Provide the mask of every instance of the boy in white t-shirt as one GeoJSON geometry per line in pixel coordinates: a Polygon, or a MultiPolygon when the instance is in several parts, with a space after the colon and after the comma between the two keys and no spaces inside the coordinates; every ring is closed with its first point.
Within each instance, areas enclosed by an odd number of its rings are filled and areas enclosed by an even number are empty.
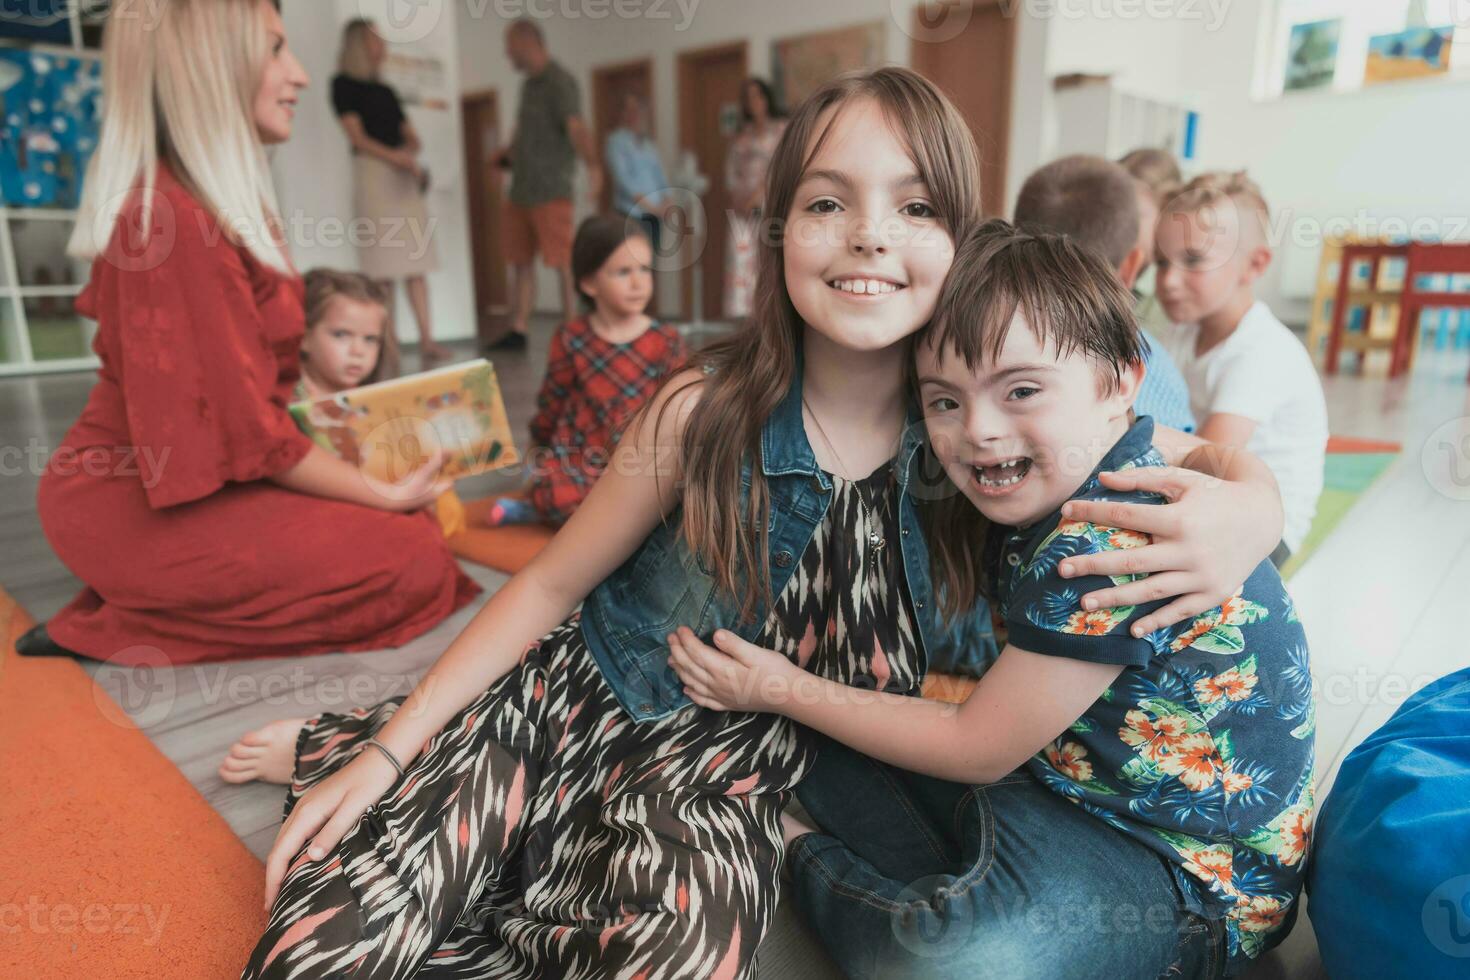
{"type": "Polygon", "coordinates": [[[1162,339],[1189,386],[1191,405],[1201,437],[1217,444],[1247,448],[1272,468],[1282,495],[1285,518],[1282,546],[1273,557],[1278,564],[1299,547],[1308,532],[1322,487],[1328,428],[1326,406],[1319,379],[1304,345],[1254,295],[1254,284],[1269,266],[1273,254],[1267,242],[1268,207],[1257,186],[1242,173],[1201,175],[1166,202],[1156,231],[1157,296],[1166,314],[1177,326],[1162,339]]]}

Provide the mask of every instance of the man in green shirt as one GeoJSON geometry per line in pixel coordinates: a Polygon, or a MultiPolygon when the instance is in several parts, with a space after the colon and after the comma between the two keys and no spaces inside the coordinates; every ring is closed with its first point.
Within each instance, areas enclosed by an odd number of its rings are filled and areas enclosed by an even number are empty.
{"type": "Polygon", "coordinates": [[[525,75],[514,134],[495,162],[511,171],[512,183],[505,215],[504,253],[514,269],[512,327],[491,349],[524,349],[533,299],[535,254],[558,273],[566,321],[576,316],[575,295],[570,266],[573,225],[572,181],[577,156],[587,166],[590,195],[597,202],[601,191],[602,173],[589,129],[581,116],[580,97],[575,78],[549,56],[541,29],[530,19],[513,22],[506,31],[506,52],[516,70],[525,75]]]}

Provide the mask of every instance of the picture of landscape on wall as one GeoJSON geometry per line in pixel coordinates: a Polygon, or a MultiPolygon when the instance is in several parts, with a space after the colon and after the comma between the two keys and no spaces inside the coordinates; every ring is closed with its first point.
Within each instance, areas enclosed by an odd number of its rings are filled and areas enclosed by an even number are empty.
{"type": "Polygon", "coordinates": [[[1364,84],[1368,85],[1397,80],[1445,75],[1449,72],[1451,47],[1454,31],[1453,27],[1419,28],[1376,36],[1370,39],[1368,59],[1365,67],[1364,84]]]}
{"type": "Polygon", "coordinates": [[[1294,25],[1291,30],[1286,67],[1284,88],[1289,91],[1313,88],[1331,84],[1335,74],[1341,25],[1341,18],[1294,25]]]}

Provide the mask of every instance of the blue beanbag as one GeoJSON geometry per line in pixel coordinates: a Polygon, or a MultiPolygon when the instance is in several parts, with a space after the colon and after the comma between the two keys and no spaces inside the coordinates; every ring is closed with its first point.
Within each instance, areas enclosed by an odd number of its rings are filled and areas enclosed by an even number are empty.
{"type": "Polygon", "coordinates": [[[1470,672],[1470,668],[1449,675],[1422,689],[1398,709],[1392,718],[1347,757],[1318,819],[1309,882],[1309,914],[1328,974],[1336,980],[1391,977],[1437,978],[1470,977],[1470,672]]]}

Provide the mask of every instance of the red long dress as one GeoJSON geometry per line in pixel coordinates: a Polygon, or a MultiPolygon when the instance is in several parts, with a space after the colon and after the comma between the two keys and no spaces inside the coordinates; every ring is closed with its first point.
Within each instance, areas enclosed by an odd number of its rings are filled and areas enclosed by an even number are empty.
{"type": "Polygon", "coordinates": [[[283,489],[265,479],[297,464],[312,446],[284,410],[297,377],[304,322],[302,279],[271,270],[222,236],[219,225],[163,164],[159,166],[151,237],[145,248],[135,244],[142,197],[136,192],[75,306],[99,324],[93,346],[102,364],[86,408],[53,455],[39,484],[38,511],[43,530],[60,559],[88,586],[47,624],[55,643],[89,657],[128,665],[395,647],[430,629],[481,591],[454,562],[431,513],[398,514],[283,489]]]}

